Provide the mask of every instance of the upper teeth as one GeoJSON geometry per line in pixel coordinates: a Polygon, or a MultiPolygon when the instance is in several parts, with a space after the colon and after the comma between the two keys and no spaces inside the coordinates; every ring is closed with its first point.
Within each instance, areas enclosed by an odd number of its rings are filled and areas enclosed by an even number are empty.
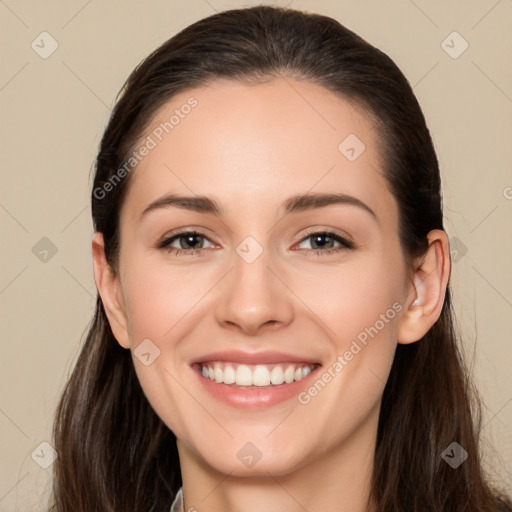
{"type": "Polygon", "coordinates": [[[310,373],[315,365],[310,365],[287,363],[284,368],[282,364],[272,365],[259,365],[251,366],[243,364],[215,362],[210,362],[201,364],[201,371],[203,376],[218,383],[231,384],[235,384],[241,386],[261,386],[278,385],[295,381],[299,381],[310,373]]]}

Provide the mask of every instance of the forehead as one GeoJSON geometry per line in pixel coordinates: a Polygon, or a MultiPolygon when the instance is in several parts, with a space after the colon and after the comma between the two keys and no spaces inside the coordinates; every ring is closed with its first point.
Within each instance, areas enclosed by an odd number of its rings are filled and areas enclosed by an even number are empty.
{"type": "Polygon", "coordinates": [[[267,208],[272,203],[282,203],[283,197],[309,192],[341,192],[354,195],[378,209],[391,210],[394,202],[383,176],[377,144],[378,138],[370,116],[360,107],[319,85],[290,78],[281,78],[257,84],[247,84],[236,81],[215,81],[204,87],[182,91],[160,108],[149,124],[137,147],[152,146],[134,170],[125,204],[133,215],[143,210],[144,204],[165,193],[172,192],[214,196],[234,213],[241,204],[254,209],[267,208]]]}

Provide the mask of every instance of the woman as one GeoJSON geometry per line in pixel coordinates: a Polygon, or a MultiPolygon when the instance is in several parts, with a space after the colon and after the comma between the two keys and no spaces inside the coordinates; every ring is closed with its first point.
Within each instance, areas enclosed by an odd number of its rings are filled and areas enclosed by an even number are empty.
{"type": "Polygon", "coordinates": [[[92,195],[94,277],[99,292],[96,311],[83,350],[59,405],[54,434],[59,457],[55,465],[53,509],[57,511],[165,511],[169,510],[280,511],[511,511],[512,505],[485,480],[479,459],[477,401],[458,351],[449,294],[450,253],[443,225],[438,162],[422,112],[405,77],[385,55],[331,18],[285,9],[260,7],[222,12],[192,24],[156,50],[129,77],[101,140],[92,195]]]}

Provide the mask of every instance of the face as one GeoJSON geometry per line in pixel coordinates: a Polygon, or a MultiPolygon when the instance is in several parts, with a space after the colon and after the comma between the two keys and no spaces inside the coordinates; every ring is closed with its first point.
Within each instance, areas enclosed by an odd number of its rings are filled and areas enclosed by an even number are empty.
{"type": "Polygon", "coordinates": [[[290,79],[279,79],[252,86],[233,81],[215,81],[207,87],[181,92],[159,111],[141,140],[150,148],[135,169],[121,213],[120,252],[115,287],[122,314],[112,326],[119,342],[132,351],[135,368],[143,390],[155,410],[177,437],[180,448],[218,472],[237,474],[283,475],[327,455],[349,449],[353,441],[374,437],[381,398],[394,354],[405,302],[411,301],[405,261],[398,237],[398,207],[384,180],[373,122],[361,109],[320,86],[290,79]]]}

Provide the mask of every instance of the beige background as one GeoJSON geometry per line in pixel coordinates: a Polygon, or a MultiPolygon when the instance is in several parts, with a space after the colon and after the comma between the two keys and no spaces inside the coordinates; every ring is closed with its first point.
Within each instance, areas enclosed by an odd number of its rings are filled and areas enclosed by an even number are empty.
{"type": "MultiPolygon", "coordinates": [[[[91,223],[89,209],[90,172],[95,153],[117,91],[133,67],[158,45],[191,22],[225,8],[256,4],[251,2],[212,0],[168,1],[28,1],[0,0],[2,64],[0,71],[1,158],[0,223],[2,230],[2,262],[0,268],[1,353],[0,366],[0,511],[43,511],[52,467],[43,470],[31,457],[32,452],[48,455],[49,447],[38,448],[41,442],[51,442],[50,430],[57,398],[79,350],[82,335],[93,310],[95,292],[90,255],[91,223]],[[52,48],[48,36],[37,37],[45,30],[58,42],[58,49],[45,60],[30,45],[35,40],[39,52],[52,48]]],[[[452,274],[456,308],[470,359],[485,402],[483,435],[486,446],[486,463],[496,479],[512,493],[512,338],[512,227],[512,133],[511,0],[471,0],[286,1],[276,3],[331,15],[389,54],[408,77],[424,110],[435,141],[443,173],[446,225],[450,236],[457,238],[460,249],[452,274]],[[463,48],[464,40],[449,34],[456,30],[470,46],[457,58],[451,58],[463,48]]]]}

